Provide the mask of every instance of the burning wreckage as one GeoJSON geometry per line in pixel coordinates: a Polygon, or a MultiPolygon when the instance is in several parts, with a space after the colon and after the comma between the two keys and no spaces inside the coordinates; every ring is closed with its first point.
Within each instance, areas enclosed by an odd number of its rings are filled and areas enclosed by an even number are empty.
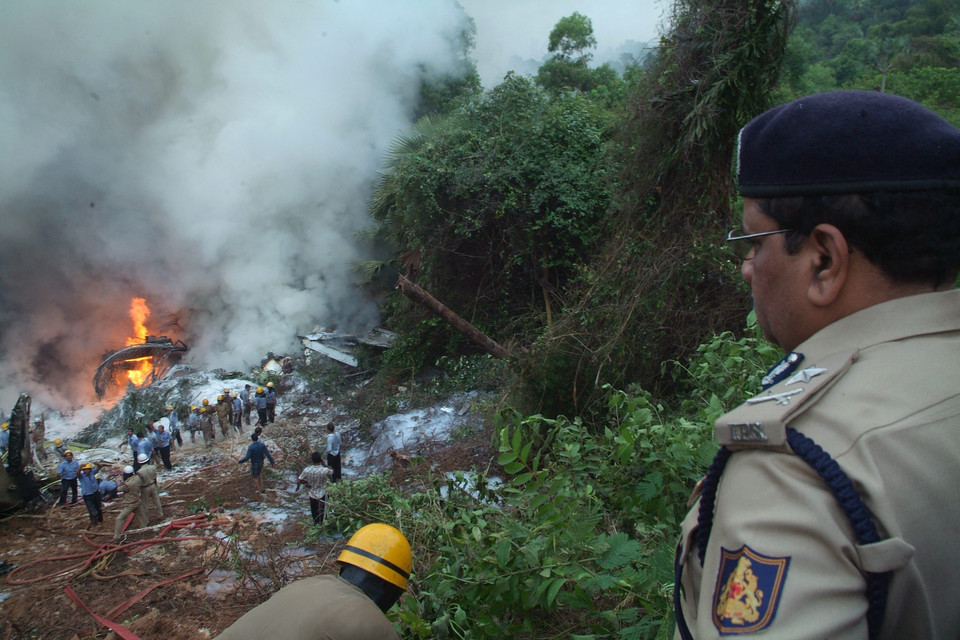
{"type": "Polygon", "coordinates": [[[94,385],[98,398],[102,399],[110,387],[119,383],[124,373],[135,386],[147,386],[162,378],[173,365],[179,363],[182,357],[189,349],[187,345],[178,339],[175,343],[168,337],[146,336],[145,342],[127,346],[116,351],[106,353],[94,376],[94,385]]]}

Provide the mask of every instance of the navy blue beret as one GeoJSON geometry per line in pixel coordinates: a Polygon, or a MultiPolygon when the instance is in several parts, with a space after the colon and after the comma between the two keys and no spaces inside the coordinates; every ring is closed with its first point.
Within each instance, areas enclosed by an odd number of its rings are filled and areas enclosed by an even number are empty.
{"type": "Polygon", "coordinates": [[[851,90],[816,94],[773,108],[752,120],[740,132],[738,143],[737,175],[741,196],[753,198],[857,193],[877,191],[910,191],[960,187],[960,131],[935,113],[906,98],[876,92],[851,90]]]}

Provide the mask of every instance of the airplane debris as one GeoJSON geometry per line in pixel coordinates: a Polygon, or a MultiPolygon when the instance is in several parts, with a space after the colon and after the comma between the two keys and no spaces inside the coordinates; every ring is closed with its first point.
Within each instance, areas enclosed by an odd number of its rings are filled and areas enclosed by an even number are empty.
{"type": "Polygon", "coordinates": [[[363,336],[351,335],[322,331],[299,337],[305,348],[352,367],[358,367],[358,361],[353,353],[358,345],[363,344],[380,348],[390,348],[398,336],[394,333],[383,329],[375,329],[363,336]]]}
{"type": "Polygon", "coordinates": [[[113,352],[105,354],[103,361],[97,368],[94,378],[94,385],[98,398],[103,398],[109,386],[116,383],[115,375],[140,365],[136,361],[143,358],[152,358],[152,367],[148,379],[144,381],[144,385],[148,385],[163,377],[172,365],[177,363],[185,352],[189,350],[188,346],[179,340],[174,343],[170,338],[164,337],[147,336],[145,343],[128,346],[113,352]]]}

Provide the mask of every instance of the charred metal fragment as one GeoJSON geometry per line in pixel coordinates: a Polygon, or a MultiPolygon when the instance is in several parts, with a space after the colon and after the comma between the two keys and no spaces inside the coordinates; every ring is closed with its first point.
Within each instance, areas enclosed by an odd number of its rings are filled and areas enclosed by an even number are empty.
{"type": "Polygon", "coordinates": [[[164,376],[171,366],[179,362],[183,354],[189,350],[188,346],[180,340],[174,342],[169,338],[165,337],[147,336],[145,343],[125,347],[116,351],[106,353],[102,362],[97,368],[94,378],[94,385],[98,398],[102,398],[110,386],[116,383],[116,374],[139,366],[134,361],[144,358],[151,358],[152,366],[148,379],[144,381],[145,385],[151,384],[164,376]]]}

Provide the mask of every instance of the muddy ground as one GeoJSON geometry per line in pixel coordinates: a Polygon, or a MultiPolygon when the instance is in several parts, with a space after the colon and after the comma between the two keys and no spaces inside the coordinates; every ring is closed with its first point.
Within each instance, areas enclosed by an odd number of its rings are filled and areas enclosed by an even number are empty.
{"type": "MultiPolygon", "coordinates": [[[[312,528],[306,491],[292,492],[298,474],[317,435],[293,418],[268,426],[265,441],[276,460],[276,468],[265,467],[266,491],[261,495],[254,490],[248,466],[235,464],[249,443],[248,437],[219,438],[211,449],[188,442],[173,454],[174,470],[160,472],[163,519],[151,510],[151,526],[128,532],[120,543],[113,540],[113,525],[121,507],[118,500],[105,507],[103,523],[91,529],[84,503],[48,508],[38,513],[17,515],[0,521],[0,559],[9,570],[0,581],[0,639],[86,640],[122,637],[97,621],[119,623],[141,640],[195,640],[212,638],[283,585],[304,576],[336,572],[335,560],[346,539],[338,535],[320,535],[312,528]]],[[[433,471],[476,468],[479,442],[436,445],[430,453],[433,471]]],[[[397,481],[410,482],[412,470],[398,468],[397,481]]],[[[481,457],[492,458],[492,453],[483,450],[481,457]]]]}

